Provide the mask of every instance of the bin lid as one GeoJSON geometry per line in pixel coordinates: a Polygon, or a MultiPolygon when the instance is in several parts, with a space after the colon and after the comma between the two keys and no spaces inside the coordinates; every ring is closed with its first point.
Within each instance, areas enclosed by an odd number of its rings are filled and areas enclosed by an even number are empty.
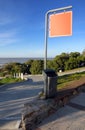
{"type": "Polygon", "coordinates": [[[50,69],[46,69],[45,71],[44,69],[44,72],[47,76],[52,77],[58,76],[57,75],[54,70],[50,69]]]}

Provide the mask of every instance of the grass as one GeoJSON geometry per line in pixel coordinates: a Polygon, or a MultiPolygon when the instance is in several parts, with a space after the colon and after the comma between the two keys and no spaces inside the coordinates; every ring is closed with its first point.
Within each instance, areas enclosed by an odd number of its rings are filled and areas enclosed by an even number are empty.
{"type": "Polygon", "coordinates": [[[69,74],[70,75],[59,76],[58,79],[58,83],[57,88],[60,89],[66,88],[67,84],[68,85],[73,81],[80,79],[81,77],[85,77],[85,72],[80,72],[82,73],[69,74]]]}
{"type": "Polygon", "coordinates": [[[21,81],[23,81],[19,78],[7,77],[8,78],[4,78],[0,80],[0,85],[6,84],[9,83],[13,83],[21,81]]]}

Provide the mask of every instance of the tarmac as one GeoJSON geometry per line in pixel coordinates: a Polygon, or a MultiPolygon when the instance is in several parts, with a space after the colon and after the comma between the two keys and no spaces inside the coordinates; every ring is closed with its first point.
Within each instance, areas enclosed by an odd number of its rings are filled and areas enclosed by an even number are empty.
{"type": "Polygon", "coordinates": [[[28,80],[23,82],[9,84],[1,86],[0,87],[0,130],[22,130],[18,128],[20,127],[19,126],[21,121],[21,115],[24,105],[24,104],[28,102],[36,99],[39,92],[42,90],[43,86],[43,81],[42,76],[30,76],[28,80]]]}
{"type": "Polygon", "coordinates": [[[83,92],[71,100],[68,104],[61,108],[48,118],[43,121],[36,129],[37,130],[85,130],[85,93],[83,92]]]}
{"type": "MultiPolygon", "coordinates": [[[[43,81],[42,77],[38,76],[40,77],[33,77],[32,79],[33,80],[29,80],[23,83],[11,84],[2,88],[1,87],[0,94],[0,130],[19,130],[19,127],[21,119],[21,112],[23,108],[24,103],[25,103],[34,99],[35,97],[36,99],[37,94],[42,90],[43,86],[43,81]]],[[[37,127],[35,130],[85,130],[85,92],[83,92],[81,93],[70,101],[68,104],[61,108],[53,114],[47,118],[39,125],[37,127]]],[[[31,79],[31,76],[30,78],[31,79]]]]}

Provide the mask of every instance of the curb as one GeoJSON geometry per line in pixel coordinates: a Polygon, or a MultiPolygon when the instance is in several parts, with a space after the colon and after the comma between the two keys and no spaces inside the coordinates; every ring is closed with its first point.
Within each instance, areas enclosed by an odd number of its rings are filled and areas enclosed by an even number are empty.
{"type": "Polygon", "coordinates": [[[38,99],[35,101],[34,101],[24,104],[24,107],[22,113],[21,128],[24,130],[32,130],[38,125],[46,118],[53,114],[54,113],[62,107],[66,105],[70,100],[81,93],[85,87],[81,85],[82,86],[76,86],[78,87],[71,90],[68,90],[68,93],[67,91],[65,92],[61,92],[55,97],[51,99],[43,100],[38,99]]]}

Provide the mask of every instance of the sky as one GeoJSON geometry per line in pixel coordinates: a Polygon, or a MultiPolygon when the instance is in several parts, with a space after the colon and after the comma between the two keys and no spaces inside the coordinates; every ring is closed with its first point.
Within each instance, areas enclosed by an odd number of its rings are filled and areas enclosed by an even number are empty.
{"type": "Polygon", "coordinates": [[[13,57],[44,57],[45,49],[45,15],[48,10],[55,9],[68,6],[72,6],[73,16],[73,24],[72,29],[73,27],[72,36],[59,37],[51,38],[48,37],[48,43],[47,50],[48,54],[47,56],[51,58],[64,52],[67,53],[74,52],[78,52],[82,53],[82,52],[85,48],[85,1],[83,0],[0,0],[0,57],[8,57],[6,58],[13,57]]]}

